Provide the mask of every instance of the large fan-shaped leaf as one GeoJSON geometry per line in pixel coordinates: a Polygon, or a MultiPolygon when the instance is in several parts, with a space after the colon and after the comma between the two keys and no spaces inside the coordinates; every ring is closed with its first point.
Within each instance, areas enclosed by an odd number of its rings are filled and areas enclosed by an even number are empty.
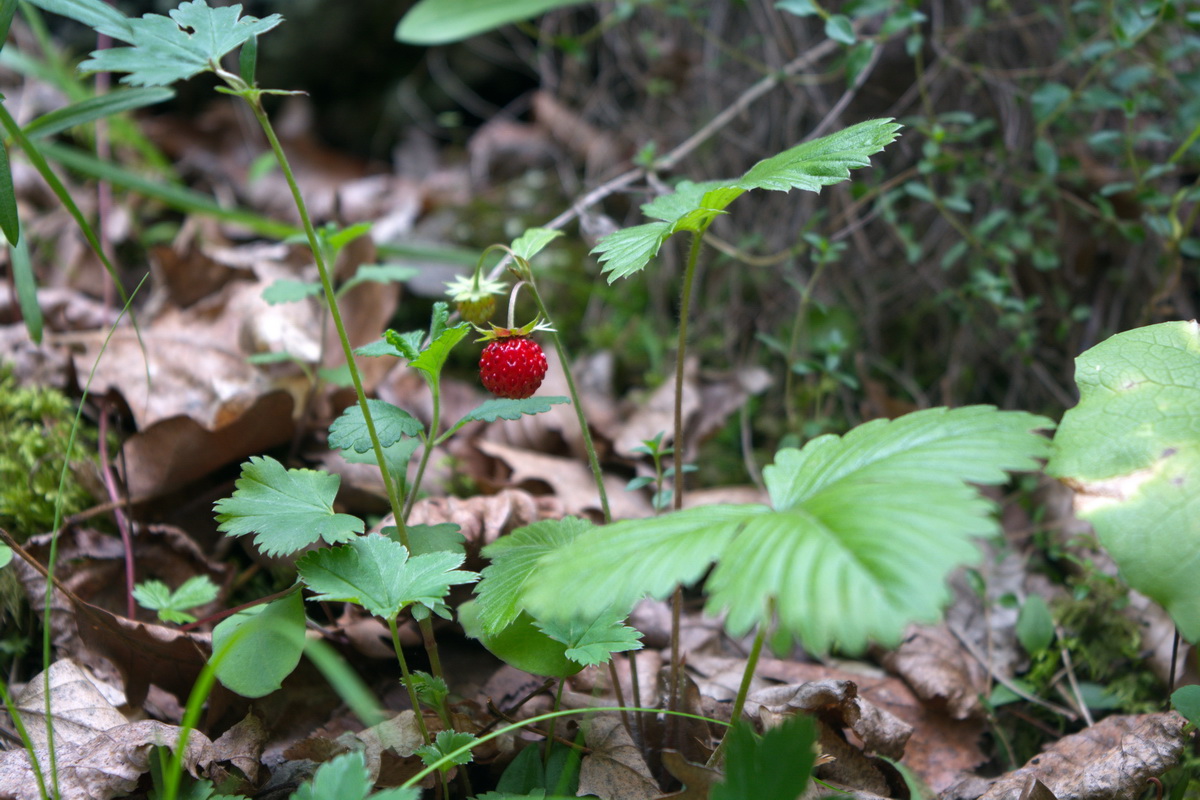
{"type": "Polygon", "coordinates": [[[775,510],[756,505],[702,507],[647,520],[626,521],[588,533],[540,563],[537,586],[526,593],[527,605],[547,614],[595,614],[606,601],[633,602],[643,593],[662,598],[678,583],[693,583],[713,561],[718,564],[706,586],[709,612],[729,611],[727,626],[737,634],[768,620],[773,605],[783,628],[816,652],[836,645],[850,651],[861,650],[871,640],[895,642],[908,622],[936,620],[947,598],[945,576],[955,566],[973,561],[978,553],[971,539],[996,532],[991,504],[970,486],[1004,481],[1009,470],[1032,469],[1048,451],[1048,440],[1035,431],[1053,426],[1046,418],[987,407],[924,410],[895,421],[873,421],[841,437],[819,437],[800,450],[781,450],[775,465],[763,471],[775,510]]]}
{"type": "Polygon", "coordinates": [[[1195,579],[1200,566],[1200,490],[1196,489],[1200,466],[1200,326],[1195,321],[1162,323],[1119,334],[1087,351],[1077,359],[1076,379],[1082,392],[1079,404],[1067,412],[1054,442],[1055,454],[1046,468],[1049,473],[1069,480],[1079,493],[1076,504],[1078,513],[1090,521],[1129,585],[1165,606],[1187,641],[1200,642],[1200,583],[1195,579]]]}

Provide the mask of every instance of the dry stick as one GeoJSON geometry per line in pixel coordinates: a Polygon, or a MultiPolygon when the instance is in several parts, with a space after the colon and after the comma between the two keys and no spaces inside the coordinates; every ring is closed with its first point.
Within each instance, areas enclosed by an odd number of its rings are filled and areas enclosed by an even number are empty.
{"type": "Polygon", "coordinates": [[[1078,716],[1072,709],[1039,698],[1024,690],[1011,680],[997,672],[986,657],[980,653],[976,645],[968,639],[965,633],[953,625],[947,625],[948,629],[963,646],[987,671],[989,676],[1023,699],[1061,715],[1071,721],[1077,720],[1078,716]]]}

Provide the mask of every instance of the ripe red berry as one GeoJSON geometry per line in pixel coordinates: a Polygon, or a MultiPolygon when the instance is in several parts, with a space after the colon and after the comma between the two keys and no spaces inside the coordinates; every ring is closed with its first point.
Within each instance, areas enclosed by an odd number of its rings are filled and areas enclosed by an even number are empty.
{"type": "Polygon", "coordinates": [[[498,397],[520,399],[530,397],[541,384],[547,371],[547,361],[540,345],[527,337],[519,336],[510,336],[493,340],[485,347],[480,360],[480,378],[485,388],[498,397]]]}

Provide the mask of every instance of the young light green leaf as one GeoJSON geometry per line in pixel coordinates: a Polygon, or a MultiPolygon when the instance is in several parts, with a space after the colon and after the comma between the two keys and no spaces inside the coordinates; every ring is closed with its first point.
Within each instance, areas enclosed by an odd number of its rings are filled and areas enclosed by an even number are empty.
{"type": "Polygon", "coordinates": [[[1079,404],[1066,412],[1054,441],[1054,453],[1045,471],[1068,482],[1077,491],[1076,512],[1090,522],[1129,585],[1164,606],[1183,635],[1190,643],[1200,641],[1200,583],[1194,579],[1200,567],[1200,492],[1195,484],[1200,471],[1200,328],[1195,321],[1162,323],[1118,334],[1085,352],[1076,361],[1076,378],[1081,394],[1079,404]]]}
{"type": "Polygon", "coordinates": [[[756,164],[739,179],[731,182],[681,183],[675,192],[644,205],[643,210],[649,217],[660,220],[615,232],[601,240],[592,252],[597,253],[610,282],[643,269],[669,236],[684,230],[700,233],[732,202],[746,191],[757,189],[784,191],[795,189],[817,192],[824,186],[849,179],[851,169],[868,165],[870,157],[896,138],[899,125],[886,118],[861,123],[813,141],[803,143],[756,164]]]}
{"type": "Polygon", "coordinates": [[[289,800],[419,800],[421,789],[398,787],[370,794],[372,784],[362,752],[353,751],[336,757],[322,765],[318,768],[311,782],[303,784],[289,796],[289,800]]]}
{"type": "Polygon", "coordinates": [[[552,9],[578,4],[584,0],[507,0],[501,3],[481,3],[477,0],[420,0],[402,18],[395,31],[395,39],[408,44],[427,45],[443,44],[462,40],[508,24],[532,18],[552,9]]]}
{"type": "Polygon", "coordinates": [[[284,679],[295,669],[303,652],[305,637],[305,615],[301,593],[296,591],[265,605],[253,606],[222,621],[213,629],[213,648],[216,676],[229,689],[245,697],[255,698],[264,696],[280,688],[284,679]]]}
{"type": "Polygon", "coordinates": [[[461,323],[456,326],[445,328],[420,355],[410,361],[408,366],[423,371],[430,381],[437,381],[442,368],[454,347],[470,332],[471,328],[468,323],[461,323]]]}
{"type": "Polygon", "coordinates": [[[813,719],[806,714],[795,714],[780,725],[767,731],[761,738],[755,735],[751,726],[742,720],[736,721],[726,740],[725,780],[711,787],[710,800],[742,800],[753,797],[757,800],[794,800],[807,788],[816,756],[817,731],[813,719]]]}
{"type": "Polygon", "coordinates": [[[528,261],[556,238],[563,236],[562,231],[540,228],[532,228],[527,230],[510,245],[514,254],[528,261]]]}
{"type": "Polygon", "coordinates": [[[214,507],[219,529],[231,537],[255,533],[254,543],[267,555],[287,555],[322,539],[331,545],[351,539],[364,530],[364,522],[353,516],[334,512],[333,504],[340,482],[339,476],[307,469],[287,469],[271,457],[252,457],[242,467],[241,477],[236,481],[234,494],[217,502],[214,507]]]}
{"type": "Polygon", "coordinates": [[[481,572],[482,578],[475,591],[478,596],[479,616],[484,629],[491,634],[497,634],[515,620],[521,611],[520,597],[542,558],[575,540],[578,536],[594,527],[588,520],[572,517],[566,517],[558,520],[546,520],[516,529],[483,548],[482,554],[492,562],[481,572]]]}
{"type": "Polygon", "coordinates": [[[595,615],[607,604],[631,603],[644,594],[662,598],[678,584],[694,583],[714,560],[718,563],[705,587],[710,614],[727,610],[726,627],[736,635],[769,620],[766,613],[774,600],[781,628],[800,639],[812,652],[824,652],[835,644],[853,653],[871,641],[896,642],[908,622],[936,620],[948,596],[944,578],[952,568],[979,558],[972,538],[996,533],[991,506],[970,484],[994,484],[1006,479],[1006,470],[1032,469],[1047,450],[1047,441],[1035,431],[1052,427],[1050,420],[1017,412],[1001,412],[989,407],[923,410],[894,421],[878,420],[856,428],[844,437],[824,436],[809,442],[802,451],[784,449],[763,473],[775,510],[755,505],[702,507],[644,520],[625,521],[589,532],[542,560],[523,600],[534,613],[547,617],[595,615]]]}
{"type": "Polygon", "coordinates": [[[405,606],[416,602],[432,608],[447,595],[451,585],[475,582],[479,576],[474,572],[454,570],[466,559],[464,554],[440,552],[410,557],[404,546],[383,536],[370,535],[356,538],[347,545],[307,553],[296,564],[300,579],[317,594],[316,599],[355,602],[377,617],[394,619],[405,606]]]}
{"type": "Polygon", "coordinates": [[[456,752],[465,747],[469,747],[477,740],[473,734],[451,730],[439,731],[433,743],[429,745],[425,745],[417,749],[416,753],[427,766],[439,764],[438,768],[444,772],[455,766],[470,763],[473,759],[473,755],[469,749],[462,752],[456,752]]]}
{"type": "Polygon", "coordinates": [[[32,139],[38,139],[58,133],[64,130],[123,112],[166,101],[174,97],[174,91],[163,87],[134,89],[116,89],[61,108],[38,117],[24,127],[25,133],[32,139]]]}
{"type": "MultiPolygon", "coordinates": [[[[407,412],[388,402],[378,399],[368,399],[367,403],[381,446],[387,448],[405,436],[412,437],[420,435],[424,429],[423,423],[407,412]]],[[[361,406],[357,403],[347,407],[329,428],[329,445],[334,448],[364,453],[373,449],[361,406]]]]}
{"type": "Polygon", "coordinates": [[[537,396],[521,399],[492,398],[486,401],[459,420],[440,438],[444,440],[470,422],[493,422],[499,419],[516,420],[525,415],[533,415],[549,411],[552,405],[570,402],[568,398],[560,396],[537,396]]]}
{"type": "Polygon", "coordinates": [[[207,575],[197,575],[188,579],[173,592],[165,583],[155,580],[146,581],[135,586],[133,592],[134,599],[143,607],[157,611],[160,619],[164,621],[179,624],[194,622],[197,618],[185,611],[212,602],[218,596],[218,588],[207,575]]]}
{"type": "Polygon", "coordinates": [[[81,70],[131,73],[120,79],[124,83],[142,86],[164,86],[214,68],[223,56],[250,38],[269,31],[283,20],[277,13],[261,19],[247,16],[240,19],[241,5],[210,9],[203,0],[192,0],[169,12],[171,17],[153,14],[126,21],[128,31],[112,32],[114,36],[130,43],[132,47],[119,47],[96,51],[79,66],[81,70]]]}
{"type": "Polygon", "coordinates": [[[548,636],[567,645],[566,657],[586,667],[609,662],[613,653],[641,649],[641,633],[623,623],[627,613],[623,611],[606,611],[590,622],[575,620],[549,620],[538,623],[539,628],[548,636]]]}
{"type": "Polygon", "coordinates": [[[317,282],[310,282],[287,279],[278,279],[261,292],[264,301],[271,305],[296,302],[322,294],[322,285],[317,282]]]}

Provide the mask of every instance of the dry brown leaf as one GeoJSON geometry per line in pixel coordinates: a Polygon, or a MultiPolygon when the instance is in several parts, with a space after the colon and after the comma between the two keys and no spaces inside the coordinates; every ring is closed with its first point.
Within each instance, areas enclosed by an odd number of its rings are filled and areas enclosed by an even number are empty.
{"type": "Polygon", "coordinates": [[[633,742],[617,714],[606,713],[593,715],[585,735],[585,743],[592,751],[581,760],[578,795],[594,794],[607,800],[649,800],[660,794],[660,790],[639,750],[633,742]]]}
{"type": "MultiPolygon", "coordinates": [[[[536,452],[521,450],[497,443],[482,441],[477,446],[485,453],[503,461],[512,469],[511,483],[518,484],[528,480],[538,481],[549,485],[564,508],[565,514],[583,516],[590,512],[598,515],[601,508],[594,478],[586,462],[544,455],[536,452]]],[[[605,476],[604,481],[613,519],[625,519],[649,516],[653,512],[649,503],[642,495],[625,491],[625,482],[612,476],[605,476]]]]}
{"type": "MultiPolygon", "coordinates": [[[[477,550],[513,530],[542,520],[562,518],[566,513],[562,503],[557,498],[535,496],[518,489],[504,489],[494,495],[482,495],[468,498],[440,497],[422,499],[415,504],[409,517],[408,524],[436,525],[442,523],[456,524],[472,549],[477,550]]],[[[394,525],[394,519],[389,515],[377,527],[394,525]]]]}
{"type": "Polygon", "coordinates": [[[36,747],[47,746],[45,676],[49,681],[51,707],[56,744],[80,745],[89,741],[98,734],[129,722],[115,707],[124,702],[124,696],[120,689],[104,684],[84,666],[70,659],[61,659],[51,665],[46,676],[39,674],[30,681],[14,702],[30,738],[36,747]]]}
{"type": "MultiPolygon", "coordinates": [[[[261,717],[252,711],[247,716],[230,728],[213,742],[207,754],[215,769],[218,764],[229,763],[240,771],[252,785],[257,786],[261,763],[261,759],[268,732],[261,717]]],[[[222,783],[219,776],[213,774],[210,768],[210,776],[216,784],[222,783]]]]}
{"type": "Polygon", "coordinates": [[[721,772],[699,764],[689,762],[679,753],[673,750],[663,750],[662,755],[663,767],[685,787],[679,791],[658,796],[655,800],[707,800],[713,784],[720,782],[723,776],[721,772]]]}
{"type": "Polygon", "coordinates": [[[987,673],[979,663],[944,626],[912,626],[899,646],[882,657],[884,666],[904,678],[921,699],[944,705],[953,719],[961,720],[979,715],[981,708],[979,697],[987,692],[987,673]]]}
{"type": "Polygon", "coordinates": [[[1117,800],[1138,796],[1151,778],[1157,778],[1178,763],[1188,737],[1183,731],[1187,720],[1173,712],[1140,715],[1113,715],[1080,732],[1060,739],[1045,752],[1033,758],[1024,766],[998,779],[982,796],[981,800],[1019,800],[1033,779],[1040,780],[1060,800],[1117,800]]]}
{"type": "MultiPolygon", "coordinates": [[[[142,775],[149,771],[149,758],[152,747],[161,746],[176,750],[180,732],[178,727],[151,720],[144,720],[112,728],[78,744],[56,743],[58,785],[63,800],[109,800],[127,795],[135,789],[142,775]]],[[[0,754],[0,795],[20,800],[41,800],[28,750],[16,749],[0,754]]],[[[182,763],[190,774],[197,777],[199,768],[207,764],[210,742],[202,733],[192,730],[188,739],[182,763]]],[[[49,753],[45,747],[38,747],[34,752],[44,775],[48,773],[49,753]]]]}

